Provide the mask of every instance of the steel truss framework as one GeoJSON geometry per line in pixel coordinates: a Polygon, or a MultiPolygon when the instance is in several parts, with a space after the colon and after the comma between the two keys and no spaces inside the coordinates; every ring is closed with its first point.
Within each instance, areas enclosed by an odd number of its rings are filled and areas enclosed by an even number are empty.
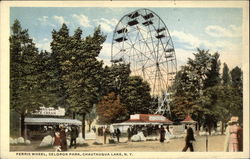
{"type": "Polygon", "coordinates": [[[160,17],[155,13],[148,9],[139,9],[122,17],[116,26],[113,35],[112,45],[111,62],[122,62],[129,63],[132,73],[132,75],[136,75],[140,76],[150,84],[151,90],[151,95],[158,98],[158,109],[154,112],[159,114],[163,114],[167,111],[170,112],[169,102],[170,100],[170,96],[168,92],[168,88],[172,83],[177,70],[177,67],[175,51],[173,43],[167,27],[160,17]]]}

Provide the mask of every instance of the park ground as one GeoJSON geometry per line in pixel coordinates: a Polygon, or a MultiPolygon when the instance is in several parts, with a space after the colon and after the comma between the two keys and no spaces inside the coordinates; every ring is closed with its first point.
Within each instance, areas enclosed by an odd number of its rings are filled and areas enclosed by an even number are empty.
{"type": "MultiPolygon", "coordinates": [[[[158,141],[151,141],[131,142],[127,142],[127,137],[126,139],[125,137],[120,139],[120,143],[116,144],[111,144],[93,145],[94,140],[85,140],[86,143],[88,143],[88,146],[83,146],[75,148],[77,149],[71,148],[67,150],[70,151],[80,152],[84,151],[122,151],[138,151],[153,152],[151,151],[160,152],[181,152],[185,144],[184,138],[172,139],[168,143],[164,142],[165,143],[161,143],[158,141]]],[[[31,145],[11,145],[10,147],[10,151],[36,151],[51,152],[56,151],[52,148],[39,148],[38,145],[39,145],[41,141],[32,141],[31,145]]],[[[225,137],[224,135],[220,135],[218,136],[208,136],[208,152],[218,152],[223,151],[225,137]]],[[[206,136],[196,136],[196,141],[194,144],[194,151],[199,152],[206,152],[206,136]]],[[[98,135],[97,140],[103,143],[104,139],[103,140],[103,136],[99,136],[98,135]]]]}

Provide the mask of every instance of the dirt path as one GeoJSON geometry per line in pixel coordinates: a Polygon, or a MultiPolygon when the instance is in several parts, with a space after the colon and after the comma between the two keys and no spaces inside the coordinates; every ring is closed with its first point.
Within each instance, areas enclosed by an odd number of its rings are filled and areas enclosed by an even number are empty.
{"type": "MultiPolygon", "coordinates": [[[[86,140],[89,146],[77,147],[76,149],[72,148],[68,150],[71,151],[76,151],[80,152],[85,151],[135,151],[145,151],[150,152],[148,151],[163,152],[180,152],[184,146],[185,142],[184,143],[184,138],[177,139],[173,139],[168,143],[160,143],[159,141],[155,141],[133,142],[126,142],[127,138],[121,138],[121,143],[115,144],[113,144],[93,145],[94,140],[86,140]]],[[[225,136],[209,136],[208,139],[208,151],[210,152],[214,152],[223,151],[224,142],[225,136]]],[[[13,151],[35,151],[54,152],[53,148],[37,148],[41,141],[32,141],[32,144],[27,146],[23,145],[17,146],[10,146],[10,150],[13,151]]],[[[206,150],[206,137],[204,136],[196,136],[196,141],[194,145],[194,150],[197,152],[205,152],[206,150]]],[[[103,137],[98,137],[99,142],[103,142],[103,137]]]]}

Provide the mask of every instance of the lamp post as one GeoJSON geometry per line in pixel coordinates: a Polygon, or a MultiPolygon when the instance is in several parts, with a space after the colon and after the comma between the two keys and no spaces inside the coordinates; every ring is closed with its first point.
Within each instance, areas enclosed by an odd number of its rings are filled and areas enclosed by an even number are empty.
{"type": "Polygon", "coordinates": [[[206,126],[206,152],[208,152],[208,128],[206,126]]]}

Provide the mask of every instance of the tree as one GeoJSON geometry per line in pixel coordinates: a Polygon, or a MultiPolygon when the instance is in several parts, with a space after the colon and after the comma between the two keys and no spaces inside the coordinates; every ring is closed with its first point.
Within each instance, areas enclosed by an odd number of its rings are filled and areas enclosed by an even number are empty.
{"type": "Polygon", "coordinates": [[[237,66],[230,71],[232,81],[232,85],[233,87],[238,89],[238,90],[242,91],[243,84],[242,81],[242,76],[243,74],[241,69],[237,66]]]}
{"type": "Polygon", "coordinates": [[[148,83],[144,81],[143,80],[141,77],[137,76],[131,76],[130,78],[129,76],[129,81],[127,87],[124,87],[121,91],[121,100],[122,102],[126,107],[129,115],[139,113],[143,113],[145,114],[150,113],[150,103],[151,99],[150,92],[150,87],[148,83]]]}
{"type": "Polygon", "coordinates": [[[173,94],[172,109],[174,120],[181,120],[180,115],[181,113],[181,117],[184,117],[184,113],[189,113],[195,121],[196,119],[200,125],[202,124],[211,125],[215,118],[213,117],[212,113],[209,108],[209,104],[205,103],[203,95],[204,91],[208,88],[217,85],[220,81],[220,76],[219,72],[220,68],[219,53],[210,54],[208,49],[206,52],[205,50],[197,49],[197,53],[194,53],[194,59],[188,59],[187,65],[183,66],[176,76],[175,81],[173,84],[173,88],[174,92],[173,94]],[[185,109],[185,111],[182,110],[185,109]]]}
{"type": "Polygon", "coordinates": [[[128,64],[122,63],[115,64],[117,63],[115,63],[110,66],[109,68],[107,65],[104,69],[102,76],[102,85],[103,95],[106,95],[112,92],[116,93],[117,95],[121,96],[121,90],[127,86],[129,80],[130,72],[131,74],[130,65],[128,64]]]}
{"type": "Polygon", "coordinates": [[[30,37],[29,38],[28,30],[23,30],[19,21],[15,20],[11,28],[10,45],[10,108],[14,110],[20,114],[21,126],[21,136],[24,137],[24,122],[25,116],[34,111],[38,109],[42,106],[49,106],[53,101],[50,97],[49,89],[47,89],[46,78],[47,74],[45,70],[47,66],[47,56],[44,52],[39,54],[38,50],[30,37]]]}
{"type": "Polygon", "coordinates": [[[242,115],[243,109],[243,83],[242,81],[243,77],[243,73],[241,69],[237,66],[235,67],[230,71],[232,87],[236,90],[234,91],[235,95],[235,100],[234,98],[235,103],[233,107],[233,110],[235,110],[235,115],[239,116],[239,119],[241,123],[243,120],[243,113],[242,115]]]}
{"type": "Polygon", "coordinates": [[[229,69],[226,63],[225,62],[223,66],[222,79],[222,84],[225,85],[229,85],[230,84],[230,80],[229,69]]]}
{"type": "Polygon", "coordinates": [[[98,61],[97,58],[102,48],[101,44],[102,45],[106,38],[101,32],[100,27],[96,28],[92,36],[88,36],[85,38],[81,38],[82,30],[79,28],[76,30],[73,36],[69,36],[67,27],[64,23],[62,27],[58,32],[54,31],[53,34],[52,51],[56,51],[56,55],[58,55],[54,58],[58,60],[59,71],[59,78],[62,84],[62,87],[65,92],[66,96],[66,100],[70,105],[68,110],[72,112],[76,112],[82,116],[82,134],[85,139],[85,120],[86,114],[90,113],[91,110],[94,104],[98,103],[101,95],[101,83],[102,65],[103,65],[102,61],[98,61]]]}
{"type": "Polygon", "coordinates": [[[125,106],[121,104],[120,97],[113,92],[111,94],[110,92],[107,96],[103,96],[100,102],[98,103],[97,108],[98,120],[100,123],[109,124],[113,123],[120,119],[122,116],[126,114],[126,108],[125,106]]]}
{"type": "Polygon", "coordinates": [[[221,80],[220,77],[220,72],[219,74],[220,68],[220,63],[221,65],[219,58],[219,54],[217,52],[212,55],[210,55],[210,60],[211,58],[210,63],[211,61],[210,66],[207,72],[206,73],[206,78],[204,82],[204,89],[206,89],[206,88],[215,86],[219,84],[221,80]]]}
{"type": "Polygon", "coordinates": [[[66,99],[67,99],[65,84],[62,78],[63,78],[64,73],[62,70],[62,62],[66,60],[65,59],[67,56],[65,54],[66,51],[70,49],[68,43],[69,45],[69,31],[68,27],[64,24],[63,24],[59,31],[53,30],[52,33],[52,42],[50,43],[51,49],[51,59],[50,63],[51,67],[51,71],[52,81],[51,86],[54,87],[55,93],[57,97],[57,100],[56,105],[62,107],[66,109],[66,112],[68,112],[69,106],[70,106],[66,99]]]}

